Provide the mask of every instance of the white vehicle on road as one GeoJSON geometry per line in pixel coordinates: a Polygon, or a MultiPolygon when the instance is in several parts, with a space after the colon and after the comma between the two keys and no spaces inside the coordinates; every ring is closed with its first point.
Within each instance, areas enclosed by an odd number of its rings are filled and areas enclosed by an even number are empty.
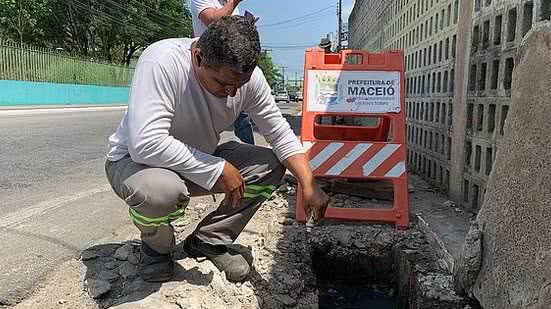
{"type": "Polygon", "coordinates": [[[281,90],[277,92],[276,93],[274,97],[276,102],[283,101],[287,102],[285,103],[290,103],[290,98],[288,93],[287,90],[281,90]]]}

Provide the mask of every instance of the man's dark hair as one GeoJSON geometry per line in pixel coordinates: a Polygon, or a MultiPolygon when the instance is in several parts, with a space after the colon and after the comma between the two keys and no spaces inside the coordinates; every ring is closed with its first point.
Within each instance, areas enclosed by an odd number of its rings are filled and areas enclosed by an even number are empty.
{"type": "Polygon", "coordinates": [[[255,26],[255,19],[239,16],[225,16],[210,25],[206,31],[202,34],[197,43],[197,47],[201,49],[201,54],[203,57],[204,65],[212,69],[218,69],[223,66],[226,66],[233,71],[240,74],[247,73],[251,73],[257,65],[257,59],[260,55],[261,49],[258,31],[255,26]]]}

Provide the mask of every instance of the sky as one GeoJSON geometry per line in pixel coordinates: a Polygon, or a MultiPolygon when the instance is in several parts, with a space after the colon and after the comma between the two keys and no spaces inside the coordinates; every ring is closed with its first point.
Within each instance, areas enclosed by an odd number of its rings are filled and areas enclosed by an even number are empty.
{"type": "MultiPolygon", "coordinates": [[[[337,33],[337,0],[243,0],[239,7],[242,15],[246,10],[260,18],[257,24],[261,37],[261,42],[264,48],[272,49],[271,55],[276,65],[285,67],[286,79],[295,79],[295,72],[300,79],[303,74],[304,52],[305,46],[317,46],[321,38],[330,33],[337,33]]],[[[347,22],[350,13],[353,7],[354,0],[343,0],[343,22],[347,22]]]]}

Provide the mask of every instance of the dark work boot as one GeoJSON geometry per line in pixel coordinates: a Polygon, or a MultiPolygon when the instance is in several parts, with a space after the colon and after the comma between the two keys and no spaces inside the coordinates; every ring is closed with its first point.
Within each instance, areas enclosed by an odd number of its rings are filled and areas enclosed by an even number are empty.
{"type": "Polygon", "coordinates": [[[240,282],[244,280],[250,271],[250,266],[242,255],[236,252],[232,252],[228,251],[227,247],[223,245],[216,246],[202,242],[197,238],[191,234],[184,242],[184,251],[191,257],[196,258],[205,257],[212,261],[215,266],[222,272],[225,272],[227,280],[240,282]]]}
{"type": "Polygon", "coordinates": [[[139,268],[140,274],[143,280],[149,282],[162,282],[169,281],[174,275],[174,263],[172,259],[172,255],[170,253],[166,254],[161,254],[157,252],[146,244],[147,243],[142,242],[141,249],[141,258],[139,268]]]}

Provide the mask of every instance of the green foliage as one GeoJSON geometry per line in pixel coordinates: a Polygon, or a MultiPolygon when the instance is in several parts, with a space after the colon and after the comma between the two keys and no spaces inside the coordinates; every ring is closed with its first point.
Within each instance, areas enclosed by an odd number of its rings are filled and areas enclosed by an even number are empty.
{"type": "Polygon", "coordinates": [[[104,59],[110,62],[116,62],[128,65],[134,52],[156,41],[171,37],[186,37],[191,35],[191,20],[189,12],[183,7],[181,0],[0,0],[0,37],[8,38],[16,42],[37,45],[41,47],[60,48],[70,53],[84,56],[90,59],[104,59]]]}
{"type": "Polygon", "coordinates": [[[268,83],[272,89],[274,88],[277,83],[281,78],[281,73],[280,73],[278,68],[274,65],[271,57],[267,52],[263,52],[259,58],[258,61],[258,65],[259,67],[263,72],[266,78],[268,83]]]}
{"type": "Polygon", "coordinates": [[[0,36],[9,37],[13,39],[14,41],[22,43],[26,42],[30,43],[38,41],[44,35],[44,30],[39,25],[39,21],[46,16],[48,8],[48,0],[0,0],[0,36]]]}

